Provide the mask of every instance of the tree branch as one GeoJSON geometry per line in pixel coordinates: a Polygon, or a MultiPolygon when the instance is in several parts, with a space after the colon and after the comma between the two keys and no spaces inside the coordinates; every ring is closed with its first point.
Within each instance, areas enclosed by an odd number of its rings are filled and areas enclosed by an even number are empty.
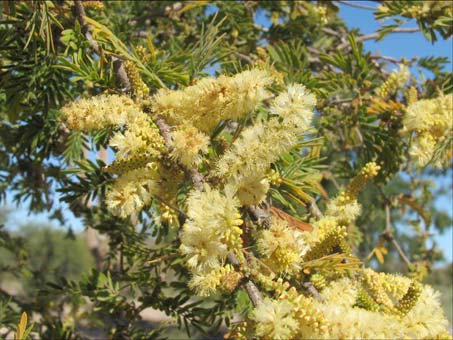
{"type": "Polygon", "coordinates": [[[401,61],[395,58],[388,56],[372,55],[369,57],[373,60],[383,60],[391,62],[395,64],[400,64],[401,62],[401,61]]]}
{"type": "Polygon", "coordinates": [[[356,2],[346,1],[342,0],[338,0],[337,2],[351,7],[370,10],[376,11],[377,7],[369,6],[360,4],[356,2]]]}
{"type": "MultiPolygon", "coordinates": [[[[243,284],[243,286],[255,307],[262,302],[262,298],[260,293],[257,287],[251,280],[247,279],[243,284]]],[[[191,180],[195,188],[200,191],[204,191],[204,178],[197,170],[192,168],[182,167],[185,172],[191,180]]],[[[155,121],[155,123],[159,129],[162,136],[163,136],[166,146],[170,148],[171,137],[170,133],[171,129],[162,116],[159,116],[155,121]]],[[[229,261],[236,267],[237,267],[241,264],[235,254],[231,253],[228,256],[229,261]]]]}
{"type": "Polygon", "coordinates": [[[401,258],[405,263],[409,268],[412,264],[408,257],[406,255],[403,250],[399,244],[396,240],[393,234],[392,227],[390,211],[390,207],[388,203],[387,203],[385,207],[386,217],[386,229],[384,233],[383,232],[383,236],[386,240],[391,242],[397,251],[401,258]]]}
{"type": "Polygon", "coordinates": [[[316,203],[316,202],[314,198],[311,203],[309,209],[310,207],[311,214],[315,216],[318,220],[319,219],[323,217],[323,215],[316,203]]]}
{"type": "MultiPolygon", "coordinates": [[[[368,40],[376,39],[381,35],[377,32],[374,32],[374,33],[363,35],[356,38],[356,42],[362,42],[368,40]]],[[[407,33],[418,32],[420,29],[417,27],[412,27],[408,28],[396,28],[390,32],[388,33],[407,33]]],[[[349,46],[349,42],[348,41],[341,44],[337,47],[337,51],[345,48],[349,46]]]]}
{"type": "Polygon", "coordinates": [[[307,281],[302,283],[303,287],[307,289],[307,290],[317,301],[322,302],[324,301],[323,297],[320,295],[318,291],[315,287],[312,282],[307,281]]]}
{"type": "Polygon", "coordinates": [[[237,51],[233,51],[233,53],[231,54],[235,55],[235,56],[249,64],[253,64],[254,62],[250,57],[237,51]]]}
{"type": "MultiPolygon", "coordinates": [[[[82,31],[92,50],[101,56],[101,49],[99,45],[92,35],[90,26],[85,19],[86,13],[81,0],[75,0],[74,3],[75,15],[78,21],[82,28],[82,31]]],[[[130,82],[129,80],[123,64],[123,61],[117,57],[111,56],[113,62],[114,70],[116,77],[126,89],[130,89],[130,82]]]]}
{"type": "MultiPolygon", "coordinates": [[[[100,54],[100,48],[98,44],[92,36],[90,28],[85,19],[85,11],[81,0],[75,0],[75,10],[76,16],[84,32],[85,37],[89,43],[91,48],[97,53],[100,54]]],[[[114,62],[114,68],[116,76],[128,87],[130,87],[130,83],[124,68],[123,61],[112,55],[112,59],[114,62]]],[[[163,117],[158,117],[155,121],[155,123],[159,129],[164,139],[166,146],[170,147],[171,138],[170,127],[166,122],[163,117]]],[[[262,298],[256,285],[252,281],[248,280],[244,283],[244,287],[255,306],[261,302],[262,298]]],[[[195,169],[189,169],[185,168],[185,171],[189,176],[194,186],[197,190],[204,191],[204,177],[195,169]]],[[[239,263],[239,262],[233,253],[229,258],[239,263]]]]}
{"type": "MultiPolygon", "coordinates": [[[[255,307],[262,303],[263,299],[260,292],[259,291],[255,284],[249,279],[247,279],[243,284],[243,286],[247,293],[250,299],[255,307]]],[[[228,259],[231,264],[235,267],[237,268],[241,265],[236,255],[232,253],[228,253],[228,259]]]]}

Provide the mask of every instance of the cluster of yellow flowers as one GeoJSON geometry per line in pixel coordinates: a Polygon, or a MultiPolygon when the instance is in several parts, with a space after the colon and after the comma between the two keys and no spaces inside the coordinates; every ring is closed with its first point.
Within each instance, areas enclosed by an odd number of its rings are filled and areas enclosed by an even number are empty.
{"type": "Polygon", "coordinates": [[[321,5],[320,7],[319,5],[313,7],[314,12],[319,16],[320,21],[323,25],[327,24],[329,19],[327,9],[326,7],[321,5]]]}
{"type": "MultiPolygon", "coordinates": [[[[404,133],[413,135],[412,143],[409,152],[414,161],[420,166],[424,166],[429,163],[433,155],[437,145],[450,136],[453,132],[452,126],[453,116],[453,94],[448,95],[442,95],[434,99],[419,100],[409,105],[403,119],[404,133]]],[[[449,162],[452,156],[452,151],[451,146],[445,151],[447,151],[434,165],[440,168],[444,162],[449,162]]]]}
{"type": "Polygon", "coordinates": [[[194,275],[191,286],[195,288],[200,295],[210,295],[220,283],[220,277],[228,273],[220,269],[224,267],[227,257],[230,252],[241,254],[242,244],[241,236],[242,232],[241,226],[243,222],[238,209],[240,205],[238,200],[228,192],[224,193],[206,186],[203,192],[195,190],[189,196],[187,200],[187,210],[188,218],[182,229],[180,251],[186,257],[187,265],[194,275]]]}
{"type": "Polygon", "coordinates": [[[375,272],[367,268],[362,274],[354,278],[344,277],[331,281],[320,293],[320,299],[302,296],[288,283],[269,275],[257,274],[257,278],[266,289],[274,292],[275,299],[267,298],[252,312],[251,316],[236,328],[232,333],[238,338],[247,338],[255,334],[263,339],[374,339],[397,338],[424,339],[452,339],[447,330],[448,324],[439,301],[439,293],[434,291],[430,286],[421,284],[403,276],[375,272]]]}
{"type": "Polygon", "coordinates": [[[325,215],[333,217],[337,220],[337,222],[343,225],[348,225],[353,222],[354,222],[361,212],[361,207],[357,200],[358,193],[360,192],[368,181],[377,175],[381,167],[374,162],[368,162],[356,177],[354,177],[348,187],[335,198],[328,203],[325,215]]]}
{"type": "Polygon", "coordinates": [[[402,276],[382,273],[376,273],[369,269],[364,272],[364,279],[367,283],[365,292],[370,297],[372,302],[377,306],[378,310],[373,310],[369,308],[364,309],[359,303],[359,298],[364,291],[363,283],[358,279],[343,278],[332,282],[321,292],[324,302],[315,302],[318,308],[321,309],[328,323],[329,329],[329,338],[362,338],[369,339],[392,338],[415,338],[419,339],[450,338],[446,330],[448,323],[443,313],[439,300],[439,294],[429,286],[422,286],[402,276]],[[399,301],[394,307],[392,301],[399,301]],[[399,312],[398,309],[404,309],[404,312],[399,312]]]}
{"type": "MultiPolygon", "coordinates": [[[[313,232],[301,232],[287,219],[272,217],[268,226],[258,226],[248,220],[244,222],[240,212],[242,207],[261,203],[265,200],[271,183],[278,186],[280,179],[279,173],[270,170],[273,163],[296,146],[309,128],[317,99],[301,84],[291,84],[273,99],[268,89],[274,79],[268,71],[255,69],[230,77],[207,78],[182,90],[161,90],[150,100],[154,116],[165,116],[172,125],[165,143],[158,128],[141,107],[125,96],[101,95],[87,100],[83,99],[63,107],[64,119],[70,129],[91,130],[112,126],[116,129],[109,145],[116,151],[116,160],[105,170],[117,177],[106,195],[106,205],[116,215],[125,218],[151,204],[153,197],[161,198],[159,221],[179,226],[178,215],[169,208],[176,203],[180,183],[184,182],[184,172],[198,167],[207,173],[208,182],[203,189],[190,191],[185,201],[187,217],[180,233],[180,251],[192,275],[189,285],[198,295],[207,296],[220,290],[233,291],[244,277],[256,279],[268,294],[236,331],[237,337],[255,337],[276,339],[433,337],[445,335],[446,322],[435,293],[430,287],[400,276],[380,274],[370,270],[358,270],[347,277],[325,274],[314,263],[324,257],[336,253],[347,256],[344,265],[350,257],[350,249],[346,241],[347,227],[353,223],[362,210],[356,197],[369,180],[377,175],[380,168],[375,162],[368,163],[343,191],[329,202],[324,216],[310,221],[313,232]],[[245,121],[252,122],[219,152],[215,147],[218,141],[208,136],[221,121],[242,119],[259,108],[260,114],[245,121]],[[283,281],[283,276],[295,284],[308,276],[321,292],[321,299],[317,300],[283,281]],[[255,261],[245,256],[245,242],[257,251],[255,261]],[[262,275],[257,266],[263,266],[271,275],[262,275]],[[252,229],[249,239],[241,234],[252,229]],[[227,263],[230,256],[238,260],[227,263]]],[[[429,101],[418,101],[409,105],[404,121],[406,130],[414,133],[414,147],[418,140],[427,136],[437,142],[444,138],[452,118],[451,96],[443,96],[429,101]]],[[[137,72],[136,77],[131,77],[136,97],[140,101],[147,91],[137,72]]],[[[390,93],[400,80],[392,76],[385,90],[390,93]]],[[[128,64],[128,71],[131,76],[135,68],[128,64]]]]}
{"type": "Polygon", "coordinates": [[[157,183],[159,176],[158,165],[155,163],[148,163],[145,167],[129,171],[120,176],[114,183],[106,195],[106,203],[108,208],[116,215],[124,218],[142,210],[145,206],[151,202],[152,195],[158,192],[159,188],[157,183]]]}
{"type": "Polygon", "coordinates": [[[271,228],[261,231],[257,238],[257,248],[259,253],[267,264],[274,272],[281,273],[289,273],[291,274],[300,271],[300,264],[304,255],[308,248],[302,237],[302,232],[289,227],[287,222],[283,220],[275,218],[271,218],[271,228]]]}
{"type": "Polygon", "coordinates": [[[201,154],[205,154],[208,152],[209,140],[208,136],[192,126],[182,126],[172,132],[172,137],[171,148],[172,146],[171,157],[175,160],[187,167],[191,168],[200,164],[202,160],[201,154]]]}
{"type": "Polygon", "coordinates": [[[110,126],[120,128],[112,137],[109,144],[116,152],[116,159],[106,170],[111,173],[120,175],[106,194],[106,204],[113,213],[121,217],[126,217],[141,210],[145,206],[151,202],[152,194],[159,190],[157,183],[159,179],[160,166],[156,161],[160,156],[164,147],[163,139],[154,123],[130,97],[115,95],[100,95],[87,99],[82,99],[69,104],[62,108],[63,118],[69,128],[85,131],[99,129],[110,126]]]}
{"type": "Polygon", "coordinates": [[[400,65],[399,70],[393,71],[385,82],[378,88],[377,92],[378,96],[384,98],[395,93],[406,85],[410,77],[410,71],[406,65],[400,65]]]}
{"type": "MultiPolygon", "coordinates": [[[[453,11],[451,7],[450,1],[436,0],[438,1],[409,1],[401,3],[403,5],[402,8],[401,15],[406,17],[419,19],[427,17],[435,13],[443,12],[444,16],[450,17],[453,11]]],[[[385,1],[378,6],[376,13],[377,15],[388,14],[391,10],[389,5],[385,1]]]]}
{"type": "Polygon", "coordinates": [[[196,84],[179,91],[167,89],[161,89],[153,98],[153,111],[161,113],[165,115],[170,123],[176,125],[185,124],[192,125],[203,132],[209,133],[217,126],[220,121],[227,119],[238,119],[253,111],[266,99],[270,97],[270,93],[265,88],[272,83],[272,79],[267,72],[263,70],[254,69],[249,71],[245,71],[232,77],[220,76],[217,78],[203,78],[196,84]]]}
{"type": "Polygon", "coordinates": [[[263,188],[268,187],[267,180],[262,182],[272,163],[279,159],[279,157],[293,148],[301,138],[302,133],[307,130],[311,121],[316,100],[314,96],[307,91],[303,85],[295,84],[288,86],[287,90],[276,97],[271,104],[270,110],[272,117],[265,121],[259,121],[244,130],[228,151],[219,159],[216,165],[216,175],[227,180],[228,185],[241,193],[241,188],[252,188],[249,183],[261,183],[262,186],[255,184],[256,190],[256,195],[249,195],[245,201],[252,204],[260,203],[264,197],[263,188]],[[250,150],[254,150],[251,158],[250,150]]]}
{"type": "Polygon", "coordinates": [[[116,160],[122,160],[127,159],[133,156],[145,156],[153,158],[157,158],[161,155],[164,146],[163,139],[161,136],[157,127],[147,115],[142,112],[130,118],[126,124],[126,130],[115,133],[108,144],[116,151],[116,160]]]}
{"type": "Polygon", "coordinates": [[[266,297],[253,311],[248,319],[245,320],[234,328],[231,335],[238,339],[247,339],[258,336],[261,339],[314,339],[326,338],[329,333],[328,321],[324,317],[320,309],[312,298],[299,293],[295,288],[280,278],[276,279],[274,274],[266,275],[259,273],[256,276],[258,280],[266,291],[272,292],[273,298],[266,297]]]}
{"type": "Polygon", "coordinates": [[[302,339],[318,338],[327,333],[327,328],[324,324],[325,320],[322,316],[320,310],[313,307],[314,303],[312,299],[297,294],[296,297],[287,298],[286,296],[279,299],[272,299],[266,298],[261,305],[254,310],[252,316],[252,320],[255,321],[255,334],[261,338],[268,339],[302,339]]]}
{"type": "Polygon", "coordinates": [[[60,110],[63,112],[63,119],[69,129],[84,131],[99,129],[109,126],[122,126],[141,111],[140,107],[134,103],[132,99],[126,96],[112,95],[104,95],[95,96],[88,99],[82,99],[69,103],[60,110]]]}

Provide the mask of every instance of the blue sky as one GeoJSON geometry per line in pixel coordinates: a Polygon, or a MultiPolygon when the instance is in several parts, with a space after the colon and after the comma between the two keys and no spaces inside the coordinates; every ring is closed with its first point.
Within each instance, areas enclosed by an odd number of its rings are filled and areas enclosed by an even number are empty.
{"type": "MultiPolygon", "coordinates": [[[[448,56],[451,61],[453,58],[452,40],[446,41],[440,40],[434,44],[426,40],[421,33],[388,34],[383,40],[377,42],[370,40],[364,42],[364,47],[375,54],[379,53],[386,56],[390,56],[399,59],[402,57],[410,58],[414,56],[448,56]]],[[[373,11],[355,8],[341,4],[340,7],[340,16],[343,18],[350,28],[359,28],[362,34],[366,34],[374,32],[378,29],[379,23],[374,20],[373,11]]],[[[47,214],[34,214],[28,217],[25,209],[21,208],[11,213],[8,225],[12,227],[22,224],[28,220],[39,223],[49,223],[47,214]]],[[[450,263],[453,259],[452,241],[453,237],[453,228],[451,228],[443,235],[437,235],[435,239],[444,251],[447,259],[450,263]]],[[[452,190],[450,190],[449,195],[441,197],[435,201],[438,208],[449,212],[450,216],[453,214],[453,201],[452,190]]],[[[82,230],[83,226],[80,220],[76,219],[68,209],[65,209],[69,225],[75,230],[82,230]]],[[[450,175],[437,181],[437,186],[447,186],[452,189],[451,171],[450,175]]],[[[258,15],[256,19],[258,24],[265,26],[269,26],[269,21],[263,15],[258,15]]],[[[359,3],[371,6],[376,6],[376,3],[369,1],[354,1],[354,3],[359,3]]],[[[413,22],[405,25],[405,27],[414,27],[416,26],[413,22]]],[[[53,226],[58,227],[58,222],[50,222],[53,226]]],[[[450,63],[447,68],[452,71],[452,64],[450,63]]],[[[214,12],[215,8],[210,7],[214,12]]]]}

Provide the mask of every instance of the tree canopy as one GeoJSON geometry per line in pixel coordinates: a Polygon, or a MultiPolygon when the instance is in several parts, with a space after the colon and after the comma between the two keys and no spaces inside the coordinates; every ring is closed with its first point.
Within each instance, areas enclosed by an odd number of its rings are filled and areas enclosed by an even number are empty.
{"type": "MultiPolygon", "coordinates": [[[[22,338],[90,338],[95,330],[98,338],[163,338],[170,325],[186,330],[187,337],[268,338],[276,339],[327,338],[450,338],[437,292],[423,283],[442,254],[432,236],[452,227],[451,215],[437,208],[434,201],[449,189],[433,187],[434,180],[451,173],[453,133],[452,74],[445,67],[449,58],[429,55],[408,59],[374,54],[364,49],[364,41],[385,39],[390,34],[419,34],[434,44],[453,35],[453,9],[449,1],[387,1],[371,6],[345,1],[55,1],[1,2],[0,37],[0,199],[24,206],[31,212],[45,212],[69,229],[67,210],[83,221],[87,245],[94,259],[91,271],[82,276],[69,277],[67,268],[30,283],[28,276],[45,250],[29,244],[40,240],[30,229],[18,234],[0,227],[0,250],[9,257],[7,266],[0,262],[0,273],[10,273],[35,293],[22,296],[0,288],[0,332],[22,338]],[[349,28],[338,14],[340,3],[372,10],[381,27],[371,35],[349,28]],[[152,327],[143,324],[143,312],[150,309],[164,312],[170,320],[152,327]],[[27,316],[36,323],[26,331],[27,316]],[[270,25],[263,26],[256,17],[264,17],[270,25]]],[[[49,237],[57,240],[57,268],[68,257],[63,251],[67,240],[49,230],[49,237]]],[[[84,256],[79,265],[91,262],[84,256]]]]}

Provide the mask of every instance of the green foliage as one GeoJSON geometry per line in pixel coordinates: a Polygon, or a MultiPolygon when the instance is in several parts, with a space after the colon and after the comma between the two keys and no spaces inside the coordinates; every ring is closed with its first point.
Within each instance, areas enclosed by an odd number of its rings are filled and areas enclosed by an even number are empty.
{"type": "MultiPolygon", "coordinates": [[[[446,193],[432,189],[435,179],[451,174],[451,170],[434,170],[432,165],[452,149],[451,135],[436,145],[430,165],[420,170],[413,166],[408,153],[412,141],[402,135],[403,119],[408,103],[409,87],[414,87],[418,99],[438,97],[440,92],[452,94],[452,75],[444,69],[450,61],[445,57],[421,56],[416,60],[395,61],[432,72],[429,79],[412,78],[387,98],[378,96],[378,90],[389,78],[386,61],[364,50],[363,38],[357,30],[349,30],[338,14],[338,2],[273,1],[195,2],[159,1],[104,2],[98,7],[85,5],[87,27],[82,27],[70,1],[5,2],[0,3],[0,200],[25,205],[30,212],[46,211],[64,225],[67,208],[100,237],[100,263],[92,259],[81,236],[52,229],[29,226],[14,233],[0,226],[0,273],[11,273],[7,278],[21,283],[25,296],[0,291],[0,324],[14,330],[22,312],[42,319],[33,329],[42,338],[83,338],[91,330],[102,330],[102,336],[114,338],[160,338],[165,327],[144,326],[141,314],[147,307],[162,311],[173,320],[168,322],[187,332],[188,336],[218,336],[223,323],[229,325],[235,311],[248,316],[252,303],[240,288],[228,294],[199,299],[187,285],[190,276],[178,252],[179,242],[176,227],[155,217],[162,200],[156,198],[140,213],[128,219],[115,218],[105,207],[104,196],[115,177],[103,171],[108,159],[98,151],[107,148],[115,129],[109,128],[89,133],[69,130],[60,120],[62,106],[73,100],[102,93],[133,94],[117,80],[118,62],[132,61],[152,94],[160,88],[183,88],[210,74],[233,74],[252,67],[263,67],[281,76],[274,92],[293,82],[304,84],[318,98],[314,127],[301,142],[302,153],[290,152],[272,165],[276,173],[266,202],[301,220],[311,221],[313,201],[323,210],[328,199],[334,197],[367,162],[374,161],[382,167],[379,175],[364,189],[359,198],[364,210],[356,225],[347,227],[354,254],[364,261],[373,249],[388,249],[382,265],[372,259],[372,265],[387,271],[408,271],[394,247],[383,238],[388,218],[384,207],[390,206],[394,236],[412,261],[428,269],[443,256],[436,245],[428,246],[433,233],[447,231],[451,226],[451,215],[436,208],[434,201],[446,193]],[[86,36],[88,27],[100,50],[93,50],[86,36]],[[270,28],[261,27],[256,20],[257,15],[269,19],[270,28]],[[70,310],[70,318],[59,317],[65,308],[70,310]],[[69,204],[64,209],[59,201],[69,204]]],[[[376,19],[392,19],[377,30],[377,39],[384,39],[409,22],[415,22],[423,35],[432,42],[452,36],[452,12],[447,1],[386,1],[375,12],[376,19]]],[[[213,152],[220,154],[229,148],[252,117],[248,117],[236,125],[223,121],[212,134],[213,152]]],[[[354,258],[331,253],[322,258],[305,263],[306,270],[347,272],[361,263],[354,258]]],[[[176,207],[180,210],[190,188],[188,179],[176,189],[176,207]]]]}

